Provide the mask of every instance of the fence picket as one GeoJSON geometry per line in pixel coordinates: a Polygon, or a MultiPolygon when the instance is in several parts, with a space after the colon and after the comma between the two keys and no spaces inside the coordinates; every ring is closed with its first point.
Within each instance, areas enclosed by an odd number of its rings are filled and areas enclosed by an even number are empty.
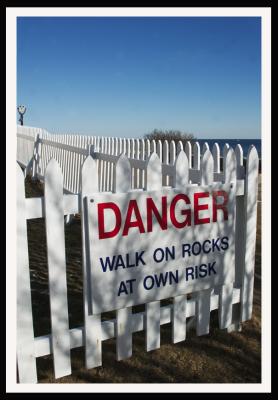
{"type": "MultiPolygon", "coordinates": [[[[130,158],[134,159],[135,157],[135,139],[131,138],[133,139],[129,139],[130,143],[130,158]]],[[[133,190],[136,187],[134,186],[135,180],[135,174],[134,167],[132,167],[131,170],[131,182],[132,180],[131,186],[133,190]]]]}
{"type": "Polygon", "coordinates": [[[181,150],[178,155],[175,162],[175,173],[173,177],[173,187],[176,188],[183,190],[185,187],[188,183],[189,179],[189,163],[186,155],[184,151],[182,150],[181,150]]]}
{"type": "MultiPolygon", "coordinates": [[[[115,171],[116,165],[115,163],[111,163],[111,169],[112,167],[111,174],[111,182],[112,180],[110,191],[114,191],[115,189],[116,182],[115,181],[115,171]]],[[[113,147],[113,151],[115,156],[119,156],[118,151],[119,153],[119,145],[120,143],[119,138],[115,138],[113,147]]]]}
{"type": "MultiPolygon", "coordinates": [[[[95,147],[93,138],[89,138],[92,140],[86,140],[88,139],[84,136],[82,136],[82,148],[88,150],[89,146],[93,146],[93,150],[90,151],[94,152],[95,147]]],[[[79,180],[80,184],[79,185],[80,187],[79,192],[81,192],[82,186],[82,168],[87,156],[84,154],[81,155],[81,160],[79,176],[79,180]]],[[[97,176],[97,162],[95,162],[96,168],[95,172],[95,176],[97,176]]]]}
{"type": "Polygon", "coordinates": [[[186,153],[189,165],[189,168],[192,168],[192,146],[190,141],[186,141],[185,149],[185,153],[186,153]]]}
{"type": "MultiPolygon", "coordinates": [[[[72,193],[73,191],[73,167],[69,170],[69,189],[72,193]]],[[[69,166],[73,166],[73,160],[74,161],[73,157],[74,153],[73,152],[69,152],[69,166]]],[[[69,145],[73,146],[73,135],[70,135],[69,138],[69,145]]]]}
{"type": "MultiPolygon", "coordinates": [[[[80,187],[81,185],[80,180],[81,164],[82,156],[79,152],[78,154],[77,161],[77,179],[76,192],[79,193],[80,191],[80,187]]],[[[82,148],[82,136],[79,135],[78,138],[78,148],[82,148]]]]}
{"type": "Polygon", "coordinates": [[[36,174],[37,172],[37,179],[39,175],[42,175],[42,147],[41,140],[43,131],[41,128],[39,134],[38,152],[38,156],[37,169],[36,174]]]}
{"type": "MultiPolygon", "coordinates": [[[[99,177],[99,191],[101,192],[103,187],[104,173],[104,160],[100,158],[98,167],[99,177]]],[[[103,155],[104,154],[105,146],[105,141],[104,143],[105,138],[103,136],[100,140],[100,151],[103,155]]]]}
{"type": "Polygon", "coordinates": [[[98,179],[94,179],[97,174],[97,166],[95,160],[93,160],[91,156],[88,156],[83,165],[81,173],[81,213],[82,235],[82,257],[83,279],[83,296],[84,318],[85,360],[87,369],[99,366],[102,364],[102,351],[101,340],[102,336],[101,325],[101,315],[92,315],[92,308],[91,277],[91,265],[89,251],[88,252],[89,244],[88,246],[89,241],[88,232],[86,228],[87,211],[85,205],[86,197],[98,192],[99,190],[98,179]]]}
{"type": "MultiPolygon", "coordinates": [[[[143,162],[145,155],[145,143],[144,139],[141,139],[140,142],[140,160],[142,160],[143,162]]],[[[145,174],[145,169],[141,169],[143,170],[140,170],[140,179],[139,186],[142,190],[144,188],[145,174]]]]}
{"type": "MultiPolygon", "coordinates": [[[[64,171],[62,171],[61,156],[61,148],[58,148],[57,151],[57,159],[58,163],[60,166],[62,172],[64,171]]],[[[57,138],[56,140],[58,144],[60,141],[60,134],[57,134],[57,138]]]]}
{"type": "MultiPolygon", "coordinates": [[[[169,148],[169,163],[170,165],[174,165],[176,158],[176,146],[174,140],[171,140],[169,148]]],[[[168,182],[169,186],[173,186],[173,176],[169,176],[169,180],[168,182]]]]}
{"type": "Polygon", "coordinates": [[[35,356],[34,339],[32,309],[30,279],[29,265],[26,216],[25,205],[25,184],[23,172],[18,163],[16,167],[17,179],[17,263],[17,359],[19,379],[21,383],[37,383],[36,359],[35,356]]]}
{"type": "Polygon", "coordinates": [[[180,139],[177,143],[177,156],[183,149],[183,144],[181,140],[180,139]]]}
{"type": "Polygon", "coordinates": [[[40,148],[40,142],[39,144],[40,138],[40,134],[38,133],[37,132],[36,137],[33,146],[33,159],[32,174],[32,178],[35,178],[38,174],[39,170],[40,148]]]}
{"type": "MultiPolygon", "coordinates": [[[[212,289],[206,289],[197,293],[196,306],[196,321],[197,335],[199,336],[204,335],[209,333],[210,313],[210,306],[212,289]]],[[[210,185],[213,181],[213,158],[211,152],[207,149],[205,153],[202,155],[201,166],[201,185],[210,185]]],[[[199,145],[197,149],[200,149],[199,145]]]]}
{"type": "Polygon", "coordinates": [[[235,148],[235,152],[237,163],[237,179],[244,179],[245,175],[245,169],[243,163],[243,150],[241,145],[239,144],[237,144],[235,148]]]}
{"type": "Polygon", "coordinates": [[[65,247],[64,219],[63,200],[63,179],[60,167],[57,161],[52,159],[49,163],[46,169],[45,180],[45,209],[46,231],[47,244],[48,264],[49,287],[51,318],[52,342],[54,361],[55,378],[67,375],[71,373],[70,353],[70,343],[68,313],[67,291],[66,270],[65,247]]]}
{"type": "MultiPolygon", "coordinates": [[[[41,144],[41,150],[40,167],[40,175],[44,176],[45,162],[45,154],[46,146],[42,146],[41,144]]],[[[42,129],[41,136],[42,141],[44,138],[44,130],[42,129]]]]}
{"type": "MultiPolygon", "coordinates": [[[[233,283],[223,285],[220,289],[219,298],[219,323],[220,329],[228,328],[231,325],[232,321],[233,287],[233,283]]],[[[233,185],[232,190],[236,191],[236,159],[235,154],[232,148],[230,148],[227,153],[226,158],[224,174],[224,179],[225,183],[230,183],[233,185]]],[[[235,256],[230,257],[229,263],[231,268],[235,269],[235,256]]],[[[234,220],[230,222],[234,225],[236,224],[234,220]]]]}
{"type": "MultiPolygon", "coordinates": [[[[134,157],[137,161],[139,158],[139,150],[140,152],[139,145],[139,139],[135,139],[134,142],[134,157]]],[[[137,189],[138,187],[139,176],[138,173],[138,168],[134,168],[134,189],[137,189]]]]}
{"type": "Polygon", "coordinates": [[[121,149],[119,154],[123,153],[124,154],[126,155],[126,142],[124,138],[121,138],[120,143],[121,141],[121,149]]]}
{"type": "MultiPolygon", "coordinates": [[[[76,174],[77,173],[72,173],[72,192],[75,193],[76,193],[76,186],[77,178],[76,174]]],[[[73,170],[74,172],[76,171],[77,161],[77,153],[75,152],[73,152],[73,170]]],[[[74,135],[72,137],[72,142],[74,147],[77,147],[77,137],[78,136],[74,135]]]]}
{"type": "MultiPolygon", "coordinates": [[[[107,161],[104,161],[103,164],[103,176],[102,187],[101,191],[106,191],[107,177],[107,161]]],[[[107,154],[108,148],[108,138],[105,137],[104,140],[104,154],[107,154]]]]}
{"type": "MultiPolygon", "coordinates": [[[[65,164],[64,155],[65,151],[64,148],[61,148],[60,156],[61,162],[61,167],[63,178],[63,187],[65,187],[65,164]]],[[[65,142],[65,135],[63,134],[64,135],[60,135],[60,143],[64,144],[65,142]]]]}
{"type": "Polygon", "coordinates": [[[245,256],[244,269],[242,279],[241,302],[241,321],[243,322],[251,318],[252,316],[254,281],[255,253],[256,237],[257,209],[258,172],[259,165],[258,154],[255,147],[251,146],[248,152],[246,166],[245,189],[246,190],[244,207],[245,211],[245,256]]]}
{"type": "Polygon", "coordinates": [[[158,142],[157,143],[156,152],[162,164],[162,155],[163,157],[162,150],[162,143],[160,139],[156,141],[158,142]]]}
{"type": "MultiPolygon", "coordinates": [[[[111,183],[111,163],[109,160],[107,163],[107,182],[106,191],[110,191],[111,183]]],[[[110,136],[108,139],[108,145],[107,154],[111,155],[112,153],[113,155],[112,143],[112,139],[110,136]]]]}
{"type": "Polygon", "coordinates": [[[219,143],[214,143],[212,150],[213,157],[214,163],[214,172],[216,173],[220,173],[220,148],[218,144],[219,143]]]}
{"type": "MultiPolygon", "coordinates": [[[[244,202],[245,196],[237,196],[236,199],[235,232],[235,252],[236,256],[235,261],[235,271],[234,288],[240,288],[242,283],[242,278],[244,269],[245,253],[245,217],[244,202]]],[[[238,143],[235,149],[235,154],[237,162],[237,170],[236,174],[238,179],[244,179],[245,175],[245,169],[243,165],[243,153],[242,148],[238,143]]],[[[238,303],[233,307],[232,314],[232,322],[230,326],[228,326],[228,332],[237,331],[241,331],[240,312],[240,308],[238,303]]]]}
{"type": "Polygon", "coordinates": [[[144,158],[146,161],[149,157],[151,153],[151,149],[150,140],[148,139],[146,139],[146,144],[145,149],[146,147],[145,158],[144,158]]]}
{"type": "MultiPolygon", "coordinates": [[[[132,356],[132,307],[127,307],[116,311],[116,328],[117,350],[117,360],[121,360],[132,356]]],[[[130,164],[126,156],[123,153],[119,158],[116,165],[116,171],[115,175],[116,185],[115,189],[117,193],[125,193],[131,190],[131,171],[130,164]]]]}
{"type": "MultiPolygon", "coordinates": [[[[235,286],[240,288],[242,281],[242,273],[244,270],[244,255],[245,249],[244,245],[245,237],[244,229],[245,223],[245,219],[244,200],[245,196],[236,196],[236,213],[235,248],[235,252],[237,255],[235,262],[235,286]]],[[[235,149],[235,153],[237,161],[237,179],[245,179],[245,170],[243,164],[243,152],[242,147],[238,144],[235,149]]]]}
{"type": "MultiPolygon", "coordinates": [[[[146,334],[146,350],[148,351],[153,350],[160,347],[160,301],[154,301],[146,304],[145,318],[146,334]]],[[[161,163],[156,153],[152,153],[152,154],[149,158],[147,166],[147,190],[157,190],[161,189],[162,185],[162,170],[161,163]]]]}
{"type": "Polygon", "coordinates": [[[209,145],[207,142],[204,142],[202,148],[201,154],[203,155],[207,150],[210,150],[209,145]]]}
{"type": "Polygon", "coordinates": [[[222,168],[224,172],[226,168],[225,169],[225,165],[227,154],[228,152],[230,147],[228,143],[225,143],[224,147],[223,148],[223,166],[222,168]]]}
{"type": "Polygon", "coordinates": [[[200,170],[200,146],[199,142],[195,142],[193,148],[193,169],[200,170]]]}
{"type": "MultiPolygon", "coordinates": [[[[167,140],[164,140],[163,145],[163,163],[168,165],[169,163],[169,145],[167,140]]],[[[169,184],[169,177],[168,175],[164,175],[163,177],[163,181],[162,182],[163,186],[168,186],[169,184]]]]}
{"type": "MultiPolygon", "coordinates": [[[[56,147],[54,143],[53,150],[53,158],[58,162],[57,152],[58,150],[57,145],[56,147]]],[[[57,135],[55,132],[54,137],[53,139],[55,144],[57,141],[57,135]]]]}
{"type": "MultiPolygon", "coordinates": [[[[173,298],[172,319],[172,337],[173,343],[177,343],[186,339],[186,313],[187,295],[180,295],[173,298]]],[[[182,149],[178,155],[175,161],[175,173],[173,177],[173,187],[178,189],[183,190],[188,183],[189,173],[188,160],[186,155],[182,149]]]]}

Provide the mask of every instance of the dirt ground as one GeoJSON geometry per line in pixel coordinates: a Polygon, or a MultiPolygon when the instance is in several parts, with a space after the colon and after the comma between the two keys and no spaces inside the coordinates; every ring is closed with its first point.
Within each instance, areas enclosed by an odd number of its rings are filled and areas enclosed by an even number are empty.
{"type": "MultiPolygon", "coordinates": [[[[120,362],[116,361],[116,341],[112,339],[102,342],[103,363],[101,367],[88,370],[85,367],[84,347],[72,350],[72,375],[55,380],[54,375],[52,356],[41,357],[37,359],[38,383],[261,383],[261,202],[258,201],[258,212],[253,315],[251,320],[244,323],[241,332],[228,333],[218,328],[218,319],[217,310],[211,313],[210,334],[198,338],[194,329],[189,330],[185,341],[177,344],[171,344],[171,324],[161,325],[161,348],[150,352],[145,351],[145,331],[133,334],[133,354],[131,358],[120,362]]],[[[50,334],[50,317],[48,291],[48,280],[46,250],[45,225],[43,219],[28,221],[28,237],[32,298],[34,318],[34,332],[35,336],[50,334]]],[[[69,323],[71,328],[83,326],[82,285],[81,230],[79,218],[75,218],[65,229],[68,290],[69,323]]],[[[31,197],[43,196],[43,186],[26,178],[26,196],[31,197]]],[[[114,317],[113,312],[103,317],[114,317]]]]}

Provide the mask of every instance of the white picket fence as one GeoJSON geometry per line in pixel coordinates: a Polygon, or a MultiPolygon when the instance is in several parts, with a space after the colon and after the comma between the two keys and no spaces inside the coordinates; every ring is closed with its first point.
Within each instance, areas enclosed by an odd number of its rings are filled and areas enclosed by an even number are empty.
{"type": "MultiPolygon", "coordinates": [[[[201,150],[198,141],[192,146],[190,142],[183,143],[179,141],[177,145],[172,141],[159,141],[145,139],[119,138],[73,135],[52,134],[40,128],[34,128],[22,126],[18,126],[17,136],[18,140],[17,155],[17,161],[26,168],[26,173],[32,172],[32,176],[43,181],[47,164],[52,158],[56,159],[62,169],[63,177],[63,186],[66,191],[72,193],[80,193],[81,187],[80,171],[84,161],[89,153],[96,160],[99,179],[99,191],[112,191],[115,186],[115,166],[119,155],[124,153],[130,161],[131,167],[131,189],[143,189],[146,183],[145,174],[147,160],[152,152],[156,152],[162,164],[163,185],[171,185],[174,174],[174,164],[178,153],[184,149],[189,161],[189,181],[199,181],[200,157],[209,147],[205,142],[201,150]]],[[[212,149],[214,161],[214,172],[220,174],[220,148],[216,142],[212,149]]],[[[229,144],[225,144],[222,156],[224,157],[229,148],[229,144]]]]}
{"type": "Polygon", "coordinates": [[[186,328],[188,318],[195,316],[197,336],[209,333],[211,311],[218,308],[220,328],[239,329],[240,323],[251,318],[252,312],[256,232],[258,164],[258,155],[255,148],[251,147],[248,152],[246,168],[243,167],[243,156],[241,147],[237,146],[235,150],[226,148],[224,155],[224,168],[220,171],[219,145],[214,145],[212,154],[206,145],[201,155],[199,145],[194,145],[192,165],[191,148],[188,144],[184,152],[180,144],[177,153],[172,142],[169,147],[145,141],[145,149],[142,149],[143,141],[118,139],[114,141],[108,138],[98,142],[97,138],[92,138],[89,144],[82,138],[65,138],[67,148],[56,139],[45,132],[35,131],[41,136],[41,150],[36,153],[42,158],[35,160],[39,169],[37,173],[44,179],[44,198],[25,198],[24,175],[19,165],[17,169],[17,359],[19,382],[37,382],[36,358],[53,354],[55,379],[71,374],[71,349],[85,346],[86,369],[96,367],[102,364],[102,341],[112,338],[116,338],[117,361],[132,356],[132,333],[145,330],[146,351],[154,350],[160,347],[160,325],[172,323],[172,341],[176,343],[186,339],[186,328]],[[230,266],[235,269],[235,283],[195,293],[190,300],[186,295],[174,297],[172,304],[161,307],[159,300],[145,305],[145,312],[132,313],[132,307],[117,310],[115,319],[101,322],[101,315],[92,315],[90,311],[90,286],[88,282],[88,264],[86,248],[86,233],[83,209],[83,204],[85,197],[104,190],[123,193],[133,190],[159,190],[163,185],[182,189],[189,185],[209,185],[218,181],[236,185],[236,210],[235,265],[230,266]],[[26,221],[35,218],[45,218],[46,225],[47,251],[51,321],[51,332],[45,336],[34,337],[28,252],[27,225],[26,221]],[[84,326],[69,329],[68,303],[65,250],[64,215],[81,214],[84,315],[84,326]],[[80,170],[80,179],[67,168],[80,170]],[[105,153],[92,151],[91,145],[101,148],[105,153]],[[65,193],[64,188],[77,193],[73,194],[65,193]],[[238,308],[240,312],[236,314],[234,304],[239,304],[238,308]],[[87,155],[91,152],[94,158],[87,155]],[[83,151],[76,151],[77,147],[83,151]]]}
{"type": "Polygon", "coordinates": [[[42,130],[39,128],[31,127],[27,127],[19,125],[17,125],[17,161],[24,167],[26,167],[31,168],[30,163],[33,158],[34,153],[35,143],[37,139],[37,135],[42,130]]]}

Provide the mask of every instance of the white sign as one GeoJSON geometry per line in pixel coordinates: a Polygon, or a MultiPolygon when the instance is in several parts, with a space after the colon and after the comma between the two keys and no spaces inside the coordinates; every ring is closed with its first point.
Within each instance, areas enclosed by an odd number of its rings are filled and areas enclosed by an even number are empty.
{"type": "Polygon", "coordinates": [[[202,290],[234,281],[235,227],[235,188],[230,184],[215,183],[209,186],[188,185],[184,191],[164,188],[159,191],[140,191],[125,193],[100,193],[87,198],[87,207],[92,308],[93,314],[104,312],[202,290]]]}

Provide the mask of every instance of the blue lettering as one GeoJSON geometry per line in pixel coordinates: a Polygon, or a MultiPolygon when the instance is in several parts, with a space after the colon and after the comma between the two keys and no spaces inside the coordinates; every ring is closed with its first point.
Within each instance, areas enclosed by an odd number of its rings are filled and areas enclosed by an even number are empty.
{"type": "Polygon", "coordinates": [[[221,240],[221,249],[223,250],[227,250],[229,247],[229,242],[228,244],[229,238],[227,237],[223,237],[221,240]]]}
{"type": "Polygon", "coordinates": [[[201,264],[199,267],[199,274],[200,278],[203,278],[207,276],[207,265],[205,264],[201,264]]]}
{"type": "Polygon", "coordinates": [[[159,262],[163,261],[164,257],[164,252],[162,248],[158,248],[154,251],[153,256],[154,261],[159,262]]]}
{"type": "Polygon", "coordinates": [[[185,255],[187,252],[190,257],[191,255],[191,250],[190,252],[191,246],[190,244],[183,244],[182,247],[182,257],[185,257],[185,255]]]}
{"type": "Polygon", "coordinates": [[[173,272],[169,272],[169,279],[170,285],[172,284],[172,280],[176,282],[174,283],[178,283],[179,282],[179,278],[178,271],[177,269],[175,272],[175,276],[173,272]]]}
{"type": "Polygon", "coordinates": [[[192,253],[195,255],[199,255],[201,251],[202,247],[200,242],[197,241],[193,243],[192,248],[192,253]],[[196,248],[197,246],[197,250],[196,248]]]}
{"type": "Polygon", "coordinates": [[[193,281],[194,279],[194,268],[192,267],[188,267],[190,268],[186,268],[186,281],[190,280],[189,279],[189,277],[190,275],[193,281]]]}
{"type": "MultiPolygon", "coordinates": [[[[118,267],[122,267],[125,268],[125,265],[123,259],[121,255],[118,255],[117,258],[116,267],[115,265],[115,270],[119,269],[118,268],[118,267]]],[[[114,255],[113,259],[115,257],[114,255]]]]}
{"type": "Polygon", "coordinates": [[[118,292],[118,296],[119,296],[123,293],[127,295],[128,293],[128,291],[124,281],[123,280],[120,284],[120,286],[118,292]]]}
{"type": "Polygon", "coordinates": [[[211,275],[211,271],[215,272],[213,273],[216,274],[216,272],[214,268],[214,267],[216,263],[215,261],[211,264],[210,262],[208,265],[208,274],[211,275]]]}
{"type": "Polygon", "coordinates": [[[101,265],[104,273],[105,271],[106,273],[107,267],[110,269],[111,272],[114,268],[115,260],[115,258],[116,256],[113,256],[112,263],[111,262],[110,257],[106,257],[105,262],[106,263],[104,263],[102,258],[100,258],[101,265]]]}
{"type": "Polygon", "coordinates": [[[213,253],[215,251],[215,247],[217,247],[217,250],[220,251],[220,248],[218,244],[219,240],[219,238],[217,238],[215,242],[215,239],[212,240],[212,249],[213,253]]]}
{"type": "Polygon", "coordinates": [[[211,252],[211,247],[209,247],[206,251],[205,247],[206,243],[209,243],[211,246],[211,241],[209,240],[205,240],[202,247],[203,247],[203,252],[207,254],[211,252]]]}
{"type": "Polygon", "coordinates": [[[151,290],[153,288],[154,284],[154,278],[150,275],[151,276],[146,276],[143,281],[143,285],[146,290],[151,290]],[[147,281],[150,281],[150,285],[149,283],[147,287],[147,281]]]}
{"type": "Polygon", "coordinates": [[[139,265],[139,261],[140,263],[141,261],[142,265],[145,265],[145,263],[142,257],[144,252],[144,251],[139,252],[141,253],[136,252],[136,260],[135,262],[137,267],[139,265]]]}
{"type": "Polygon", "coordinates": [[[167,247],[165,248],[166,254],[166,261],[167,261],[170,259],[168,258],[175,259],[175,248],[176,247],[172,246],[172,249],[171,249],[167,247]]]}

